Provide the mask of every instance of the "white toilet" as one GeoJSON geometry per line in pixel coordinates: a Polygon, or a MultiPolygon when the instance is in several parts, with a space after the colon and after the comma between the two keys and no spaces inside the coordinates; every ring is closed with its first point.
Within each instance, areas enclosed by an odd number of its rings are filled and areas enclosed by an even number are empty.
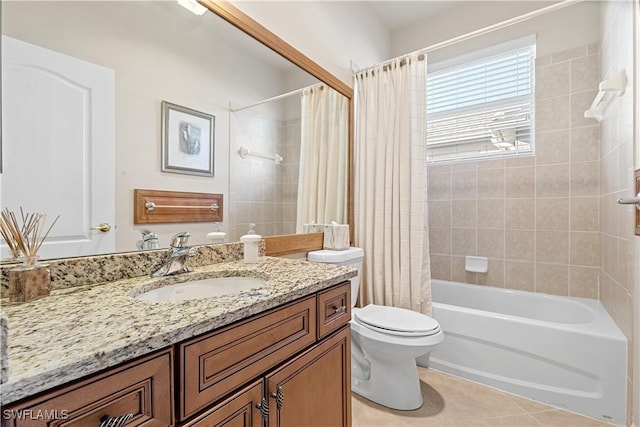
{"type": "Polygon", "coordinates": [[[412,410],[421,407],[423,403],[415,358],[427,359],[430,351],[445,338],[437,320],[423,314],[404,309],[370,304],[362,308],[355,308],[360,280],[360,274],[364,253],[361,248],[352,248],[341,251],[324,250],[308,252],[309,261],[351,266],[358,268],[358,275],[351,279],[351,302],[353,307],[351,325],[352,390],[366,398],[387,407],[400,410],[412,410]]]}

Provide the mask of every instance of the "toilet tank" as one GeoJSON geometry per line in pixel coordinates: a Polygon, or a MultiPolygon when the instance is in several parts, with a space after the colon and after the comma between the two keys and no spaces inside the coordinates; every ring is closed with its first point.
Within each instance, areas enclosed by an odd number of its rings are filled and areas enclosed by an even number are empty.
{"type": "Polygon", "coordinates": [[[351,304],[353,308],[357,301],[360,279],[360,277],[364,252],[361,248],[353,247],[342,251],[326,250],[311,251],[307,254],[307,261],[355,267],[358,271],[356,276],[350,279],[351,281],[351,304]]]}

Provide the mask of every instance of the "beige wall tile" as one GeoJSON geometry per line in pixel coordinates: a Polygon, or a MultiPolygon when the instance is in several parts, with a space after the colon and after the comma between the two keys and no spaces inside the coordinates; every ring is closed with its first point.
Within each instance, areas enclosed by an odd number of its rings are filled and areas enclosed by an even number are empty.
{"type": "Polygon", "coordinates": [[[501,229],[505,227],[505,199],[481,199],[477,201],[478,223],[478,228],[499,228],[501,229]]]}
{"type": "Polygon", "coordinates": [[[505,171],[504,167],[499,169],[479,169],[477,174],[478,176],[478,182],[477,193],[478,199],[487,199],[504,198],[505,178],[505,171]]]}
{"type": "Polygon", "coordinates": [[[573,93],[593,90],[593,88],[597,88],[601,80],[600,65],[600,59],[599,55],[592,55],[574,59],[570,62],[571,68],[571,82],[570,86],[573,93]]]}
{"type": "Polygon", "coordinates": [[[427,185],[427,200],[450,200],[451,196],[452,188],[451,190],[452,182],[452,178],[451,173],[433,173],[428,176],[427,185]]]}
{"type": "Polygon", "coordinates": [[[451,164],[438,164],[428,163],[427,166],[427,172],[428,176],[433,175],[431,174],[446,173],[451,173],[451,164]]]}
{"type": "Polygon", "coordinates": [[[477,169],[479,170],[494,169],[501,169],[505,167],[505,160],[500,158],[496,159],[491,159],[479,160],[477,163],[477,169]]]}
{"type": "Polygon", "coordinates": [[[569,130],[563,130],[559,131],[541,132],[536,133],[535,148],[536,153],[535,158],[536,164],[540,165],[543,164],[568,163],[570,159],[570,150],[571,140],[569,130]]]}
{"type": "Polygon", "coordinates": [[[507,229],[526,229],[533,230],[535,226],[535,199],[531,198],[526,199],[505,199],[505,224],[507,229]]]}
{"type": "Polygon", "coordinates": [[[584,112],[590,107],[593,100],[597,94],[597,85],[595,90],[577,93],[573,93],[570,100],[571,108],[571,117],[570,124],[572,128],[578,127],[593,126],[593,119],[584,117],[584,112]]]}
{"type": "Polygon", "coordinates": [[[565,231],[569,229],[569,199],[565,198],[536,198],[536,230],[563,230],[565,231]]]}
{"type": "Polygon", "coordinates": [[[477,232],[477,255],[483,257],[503,259],[505,252],[505,230],[489,229],[479,229],[477,232]]]}
{"type": "Polygon", "coordinates": [[[430,254],[430,261],[431,277],[434,279],[446,280],[451,281],[451,256],[444,255],[430,254]]]}
{"type": "Polygon", "coordinates": [[[597,126],[590,126],[592,127],[578,128],[571,129],[571,161],[574,162],[595,161],[599,160],[600,154],[600,128],[597,126]]]}
{"type": "Polygon", "coordinates": [[[573,197],[570,201],[570,229],[574,231],[598,231],[599,227],[599,197],[573,197]]]}
{"type": "Polygon", "coordinates": [[[569,96],[562,96],[558,97],[536,100],[536,115],[535,124],[537,132],[566,129],[570,127],[571,119],[571,101],[569,96]]]}
{"type": "Polygon", "coordinates": [[[577,163],[572,165],[571,176],[571,196],[595,196],[599,194],[599,167],[598,162],[586,162],[582,163],[577,163]]]}
{"type": "Polygon", "coordinates": [[[570,49],[556,53],[551,54],[551,63],[555,63],[585,56],[587,52],[587,46],[581,46],[576,48],[570,49]]]}
{"type": "Polygon", "coordinates": [[[487,273],[477,273],[477,284],[490,286],[497,287],[505,287],[505,281],[504,274],[505,264],[504,260],[500,259],[488,259],[488,269],[487,273]]]}
{"type": "Polygon", "coordinates": [[[429,249],[430,253],[435,254],[442,254],[451,255],[451,228],[439,227],[429,227],[429,249]]]}
{"type": "Polygon", "coordinates": [[[572,62],[566,61],[565,62],[557,63],[542,67],[536,67],[536,74],[535,91],[536,99],[555,97],[569,94],[571,71],[572,62]]]}
{"type": "Polygon", "coordinates": [[[509,168],[505,169],[505,196],[508,198],[525,198],[534,196],[535,190],[536,169],[533,167],[522,167],[518,168],[509,168]]]}
{"type": "Polygon", "coordinates": [[[451,198],[454,200],[472,200],[476,199],[477,193],[477,177],[475,169],[471,171],[453,172],[451,180],[451,198]]]}
{"type": "Polygon", "coordinates": [[[530,154],[526,155],[511,157],[505,158],[505,167],[509,168],[513,167],[517,167],[534,166],[535,164],[535,156],[530,154]]]}
{"type": "Polygon", "coordinates": [[[476,255],[476,251],[477,239],[476,235],[477,233],[475,228],[452,228],[452,254],[454,255],[471,256],[476,255]]]}
{"type": "Polygon", "coordinates": [[[571,240],[570,261],[572,265],[593,266],[599,266],[600,242],[600,236],[598,232],[571,232],[570,238],[571,240]]]}
{"type": "Polygon", "coordinates": [[[569,266],[561,264],[552,264],[536,263],[535,282],[535,288],[536,292],[540,292],[557,295],[568,296],[569,294],[569,266]]]}
{"type": "Polygon", "coordinates": [[[516,260],[533,261],[535,253],[535,231],[531,230],[505,230],[505,254],[504,258],[508,260],[516,260]]]}
{"type": "Polygon", "coordinates": [[[571,266],[569,272],[569,295],[571,296],[596,299],[598,298],[598,285],[599,267],[589,267],[571,266]]]}
{"type": "Polygon", "coordinates": [[[427,203],[428,209],[428,225],[438,227],[451,227],[452,207],[452,201],[430,201],[427,203]]]}
{"type": "Polygon", "coordinates": [[[569,196],[570,186],[570,164],[558,164],[556,165],[544,165],[536,167],[536,195],[540,197],[552,197],[569,196]]]}
{"type": "Polygon", "coordinates": [[[477,221],[476,200],[452,200],[452,227],[458,227],[475,228],[477,225],[477,221]]]}
{"type": "Polygon", "coordinates": [[[568,264],[569,258],[569,233],[561,231],[536,231],[536,262],[542,262],[564,264],[568,264]]]}
{"type": "Polygon", "coordinates": [[[457,256],[452,256],[452,280],[458,282],[473,284],[477,283],[476,282],[476,272],[469,272],[465,270],[465,257],[457,256]]]}
{"type": "Polygon", "coordinates": [[[511,261],[507,260],[505,263],[505,288],[529,291],[535,291],[534,282],[534,263],[530,262],[511,261]]]}

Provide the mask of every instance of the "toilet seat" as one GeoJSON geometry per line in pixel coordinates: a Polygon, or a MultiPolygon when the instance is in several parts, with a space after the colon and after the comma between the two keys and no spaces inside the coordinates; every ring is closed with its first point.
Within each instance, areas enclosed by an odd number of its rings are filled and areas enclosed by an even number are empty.
{"type": "Polygon", "coordinates": [[[370,304],[361,309],[354,310],[353,313],[355,320],[364,327],[388,335],[418,337],[424,337],[434,335],[440,332],[440,325],[436,320],[426,315],[409,310],[395,307],[382,306],[373,304],[370,304]]]}

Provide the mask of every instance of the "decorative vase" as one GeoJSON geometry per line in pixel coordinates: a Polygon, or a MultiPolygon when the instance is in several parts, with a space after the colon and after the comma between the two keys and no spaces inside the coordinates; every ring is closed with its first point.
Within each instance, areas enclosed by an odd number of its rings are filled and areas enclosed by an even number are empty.
{"type": "Polygon", "coordinates": [[[9,302],[26,302],[50,294],[50,272],[48,265],[38,264],[36,256],[25,256],[23,259],[23,264],[13,269],[9,270],[9,302]]]}

